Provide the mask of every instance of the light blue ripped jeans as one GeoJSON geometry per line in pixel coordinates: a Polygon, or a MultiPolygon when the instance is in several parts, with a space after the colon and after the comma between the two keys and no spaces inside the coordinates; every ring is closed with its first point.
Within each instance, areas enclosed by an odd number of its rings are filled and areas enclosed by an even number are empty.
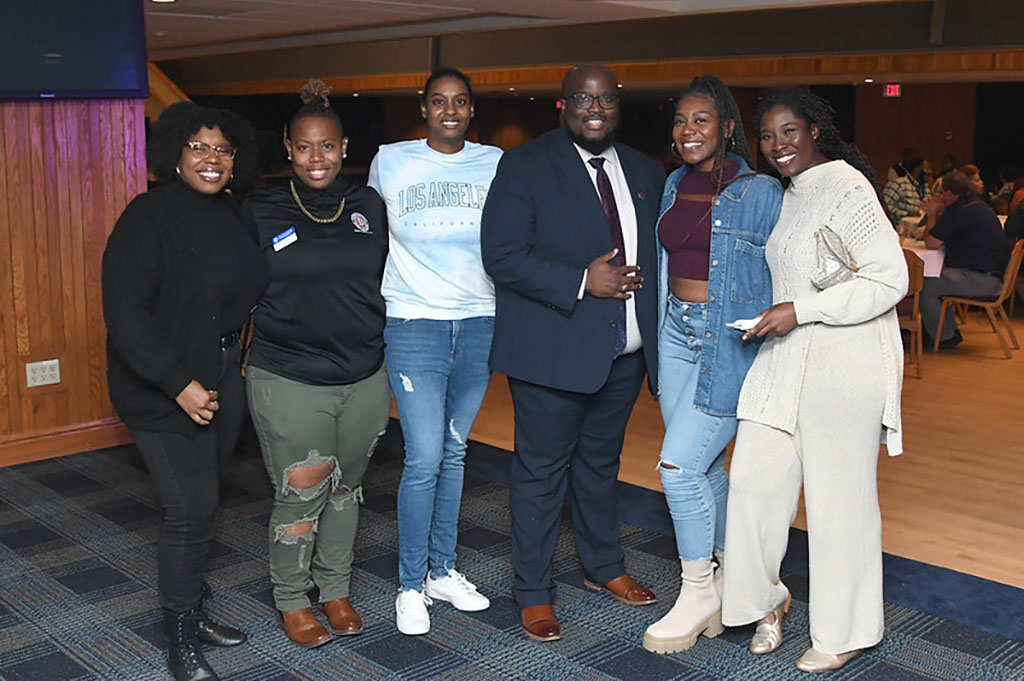
{"type": "Polygon", "coordinates": [[[458,520],[463,487],[464,461],[469,434],[489,384],[490,374],[488,362],[494,330],[494,318],[490,316],[453,320],[407,319],[388,316],[384,333],[387,363],[405,443],[404,467],[398,491],[397,508],[399,536],[399,581],[402,590],[421,590],[429,567],[432,577],[442,577],[455,567],[458,520]]]}
{"type": "Polygon", "coordinates": [[[659,470],[674,528],[679,556],[684,561],[711,559],[713,551],[724,549],[726,509],[728,482],[724,466],[725,448],[735,435],[738,426],[736,418],[709,415],[693,407],[700,367],[699,362],[705,337],[706,304],[683,302],[669,294],[669,310],[659,337],[659,365],[660,405],[666,430],[660,457],[659,470]]]}

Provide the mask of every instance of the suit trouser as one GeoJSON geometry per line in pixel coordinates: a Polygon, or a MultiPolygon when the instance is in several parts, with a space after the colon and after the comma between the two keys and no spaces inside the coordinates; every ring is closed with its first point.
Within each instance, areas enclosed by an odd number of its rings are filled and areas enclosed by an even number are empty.
{"type": "Polygon", "coordinates": [[[512,547],[515,572],[514,591],[519,607],[553,603],[555,590],[552,578],[552,560],[559,529],[560,514],[569,482],[573,533],[585,577],[601,584],[624,574],[615,489],[626,425],[646,373],[641,350],[614,360],[606,383],[594,394],[570,392],[508,378],[515,411],[515,450],[510,470],[510,507],[512,519],[512,547]]]}
{"type": "Polygon", "coordinates": [[[942,329],[938,329],[938,322],[943,296],[995,296],[999,294],[1002,284],[1001,278],[997,276],[962,268],[944,267],[939,277],[925,277],[920,299],[920,308],[923,330],[931,338],[939,337],[940,341],[951,340],[959,329],[952,309],[947,310],[942,329]]]}
{"type": "Polygon", "coordinates": [[[779,577],[781,562],[786,552],[789,528],[796,514],[802,483],[807,513],[810,593],[809,604],[810,634],[815,649],[836,654],[877,644],[883,634],[881,527],[876,478],[882,413],[885,397],[885,380],[880,351],[863,351],[864,344],[851,348],[842,337],[863,332],[862,340],[869,341],[877,335],[876,328],[840,329],[833,328],[811,339],[794,433],[741,419],[731,466],[726,531],[727,562],[724,579],[723,622],[732,627],[760,620],[785,600],[787,592],[779,577]]]}

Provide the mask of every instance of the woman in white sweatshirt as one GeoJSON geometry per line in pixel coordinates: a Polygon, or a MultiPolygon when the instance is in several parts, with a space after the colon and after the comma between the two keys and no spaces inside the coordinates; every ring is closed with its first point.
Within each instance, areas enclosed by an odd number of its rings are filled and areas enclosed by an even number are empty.
{"type": "Polygon", "coordinates": [[[405,635],[420,635],[430,631],[428,607],[435,600],[445,600],[464,612],[489,608],[489,599],[455,568],[458,520],[468,437],[490,380],[488,361],[494,329],[495,299],[493,285],[483,268],[480,250],[480,215],[502,151],[498,148],[465,139],[474,111],[471,81],[456,69],[438,68],[427,79],[419,107],[427,129],[427,138],[382,145],[371,165],[368,184],[380,194],[387,207],[390,245],[381,291],[386,302],[385,355],[405,442],[405,461],[397,499],[399,542],[399,593],[396,600],[396,626],[405,635]]]}
{"type": "Polygon", "coordinates": [[[726,545],[730,558],[724,581],[723,622],[728,625],[758,624],[749,648],[755,653],[769,653],[782,643],[782,615],[788,610],[790,594],[778,577],[790,526],[796,514],[802,485],[806,502],[810,571],[810,632],[812,645],[795,664],[808,673],[839,668],[863,650],[880,642],[883,630],[881,527],[876,478],[879,443],[887,444],[890,456],[901,453],[899,398],[902,380],[902,349],[894,307],[907,291],[907,270],[897,237],[880,205],[867,159],[853,146],[842,141],[833,121],[833,109],[826,101],[804,89],[770,92],[759,104],[754,116],[762,153],[787,184],[779,220],[765,247],[772,279],[774,304],[745,335],[765,339],[743,385],[737,412],[740,421],[730,476],[726,545]]]}

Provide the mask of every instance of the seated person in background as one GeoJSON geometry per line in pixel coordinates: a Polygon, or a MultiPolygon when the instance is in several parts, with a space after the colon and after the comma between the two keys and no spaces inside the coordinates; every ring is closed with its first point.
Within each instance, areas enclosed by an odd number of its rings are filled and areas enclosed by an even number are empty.
{"type": "Polygon", "coordinates": [[[892,223],[897,227],[902,218],[920,214],[921,200],[928,195],[928,188],[924,177],[925,163],[922,158],[917,157],[904,164],[907,174],[887,182],[883,190],[883,197],[892,223]]]}
{"type": "Polygon", "coordinates": [[[1024,186],[1024,178],[1020,169],[1017,165],[1011,164],[1000,168],[999,173],[1000,188],[996,193],[994,198],[996,213],[1008,215],[1012,212],[1010,207],[1011,201],[1016,191],[1024,186]]]}
{"type": "Polygon", "coordinates": [[[957,169],[957,165],[956,158],[951,154],[947,153],[942,156],[940,160],[939,176],[940,177],[953,170],[957,169]]]}
{"type": "Polygon", "coordinates": [[[985,192],[985,185],[980,173],[978,166],[971,164],[966,164],[959,169],[966,175],[970,183],[970,187],[971,191],[985,202],[990,208],[994,208],[991,197],[985,192]]]}
{"type": "Polygon", "coordinates": [[[1008,216],[1004,225],[1004,236],[1009,246],[1012,246],[1016,240],[1024,238],[1024,205],[1021,205],[1008,216]]]}
{"type": "Polygon", "coordinates": [[[943,191],[921,202],[928,220],[924,230],[926,247],[930,249],[946,248],[942,274],[936,278],[925,278],[920,301],[921,314],[924,334],[933,339],[938,335],[941,348],[951,348],[963,341],[952,313],[946,314],[942,330],[937,328],[942,297],[951,295],[976,297],[997,296],[1001,286],[1001,279],[1009,254],[1002,227],[994,212],[972,191],[970,179],[962,171],[954,170],[943,176],[943,191]]]}
{"type": "Polygon", "coordinates": [[[886,181],[889,182],[894,180],[907,174],[906,165],[914,158],[918,156],[913,147],[905,147],[902,152],[901,156],[901,160],[893,164],[888,170],[886,181]]]}
{"type": "MultiPolygon", "coordinates": [[[[928,159],[924,159],[922,169],[922,184],[925,189],[925,195],[935,192],[935,185],[939,184],[936,173],[932,168],[928,159]]],[[[943,175],[940,172],[938,176],[943,175]]]]}

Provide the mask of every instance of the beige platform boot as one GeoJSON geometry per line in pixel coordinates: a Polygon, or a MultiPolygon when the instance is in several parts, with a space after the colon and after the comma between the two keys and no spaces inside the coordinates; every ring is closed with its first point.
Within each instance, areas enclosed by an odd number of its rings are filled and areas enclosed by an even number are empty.
{"type": "Polygon", "coordinates": [[[648,627],[644,635],[643,646],[648,651],[665,654],[687,650],[694,645],[701,634],[712,639],[724,631],[721,619],[721,598],[716,588],[711,559],[698,561],[681,561],[682,571],[682,582],[679,595],[674,605],[663,618],[648,627]]]}

